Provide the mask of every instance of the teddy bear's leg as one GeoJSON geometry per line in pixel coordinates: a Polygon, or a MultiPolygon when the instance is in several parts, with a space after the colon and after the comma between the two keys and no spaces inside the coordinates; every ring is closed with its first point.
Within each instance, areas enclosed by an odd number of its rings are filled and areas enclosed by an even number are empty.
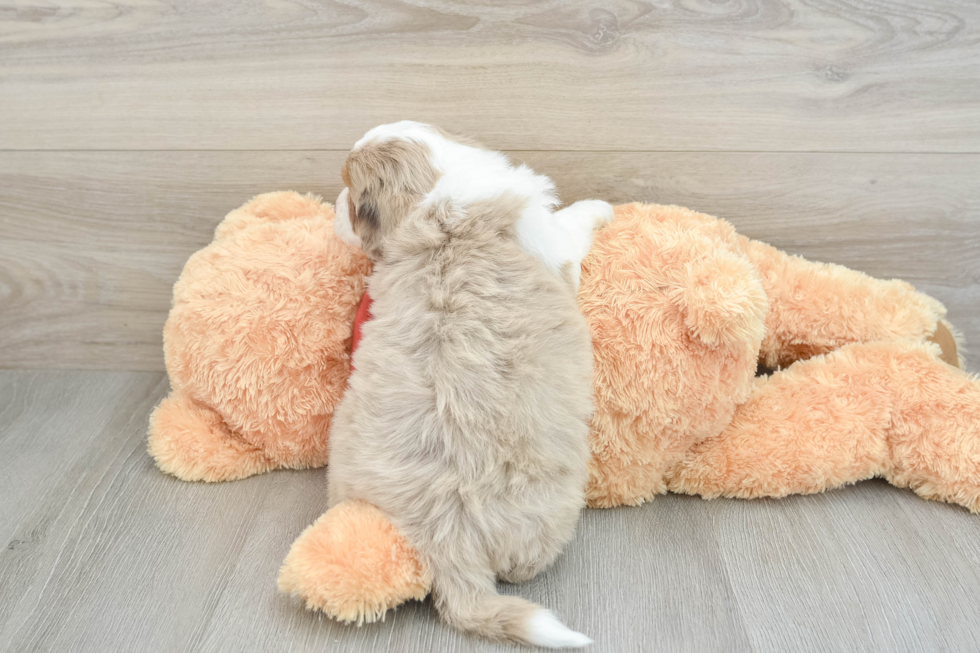
{"type": "Polygon", "coordinates": [[[770,308],[766,321],[767,334],[760,351],[760,363],[774,369],[832,350],[849,343],[908,340],[919,341],[931,340],[941,345],[945,361],[957,367],[963,367],[957,351],[956,333],[944,319],[946,310],[941,303],[899,280],[880,280],[838,265],[812,262],[798,256],[791,256],[767,244],[743,238],[742,244],[749,257],[757,267],[770,300],[770,308]]]}
{"type": "Polygon", "coordinates": [[[729,427],[718,436],[697,444],[683,461],[667,472],[669,491],[713,497],[779,497],[796,493],[814,493],[880,475],[900,487],[910,487],[923,497],[959,503],[974,511],[980,510],[980,380],[941,362],[937,345],[913,343],[864,343],[845,346],[830,354],[799,362],[780,372],[758,379],[752,396],[737,411],[729,427]]]}
{"type": "Polygon", "coordinates": [[[278,586],[282,592],[301,597],[308,608],[321,610],[329,616],[345,622],[369,623],[383,618],[387,611],[410,599],[421,600],[430,592],[431,578],[427,568],[416,552],[379,509],[364,501],[343,501],[326,512],[294,542],[280,571],[278,586]]]}
{"type": "Polygon", "coordinates": [[[150,418],[148,442],[148,450],[161,470],[185,481],[204,481],[211,482],[235,480],[274,469],[280,466],[271,461],[259,450],[231,432],[218,413],[178,392],[173,392],[155,408],[150,418]]]}

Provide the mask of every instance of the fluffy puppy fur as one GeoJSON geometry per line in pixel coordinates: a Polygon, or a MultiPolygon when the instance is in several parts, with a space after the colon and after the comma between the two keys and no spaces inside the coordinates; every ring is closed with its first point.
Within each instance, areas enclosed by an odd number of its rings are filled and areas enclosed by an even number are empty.
{"type": "Polygon", "coordinates": [[[513,167],[503,155],[452,139],[433,127],[405,122],[374,129],[355,145],[343,169],[346,187],[338,200],[338,232],[346,241],[358,243],[376,263],[369,285],[373,317],[365,326],[348,389],[336,412],[330,437],[329,504],[360,498],[381,509],[421,555],[431,574],[436,607],[450,625],[490,639],[554,647],[583,646],[591,640],[563,626],[551,613],[523,599],[496,594],[495,577],[511,582],[528,580],[553,561],[572,534],[586,498],[592,358],[589,329],[575,302],[579,262],[589,249],[592,229],[612,217],[611,207],[603,202],[579,204],[553,215],[556,202],[552,182],[524,167],[513,167]]]}
{"type": "Polygon", "coordinates": [[[590,251],[593,231],[612,221],[615,214],[609,202],[584,199],[556,212],[558,201],[553,183],[548,177],[536,174],[525,165],[516,167],[501,153],[484,149],[476,142],[446,133],[436,127],[409,120],[373,128],[356,144],[342,170],[345,186],[336,203],[335,233],[345,242],[361,248],[375,261],[381,257],[379,234],[392,229],[399,219],[410,212],[425,199],[428,203],[447,198],[463,208],[471,202],[493,198],[505,190],[527,200],[517,219],[515,231],[520,246],[552,271],[570,279],[576,291],[579,285],[581,262],[590,251]],[[364,223],[369,229],[354,233],[353,220],[364,223]]]}

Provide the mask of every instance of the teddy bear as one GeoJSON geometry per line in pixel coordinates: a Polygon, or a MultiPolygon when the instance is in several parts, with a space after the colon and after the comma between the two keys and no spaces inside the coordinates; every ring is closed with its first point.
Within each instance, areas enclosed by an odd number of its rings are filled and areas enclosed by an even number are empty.
{"type": "MultiPolygon", "coordinates": [[[[899,280],[883,281],[837,265],[811,262],[741,236],[726,221],[675,206],[628,204],[615,207],[615,220],[598,232],[582,267],[579,304],[591,328],[594,357],[594,402],[587,504],[595,508],[640,504],[668,491],[706,497],[772,497],[819,492],[877,476],[931,498],[980,510],[980,380],[962,371],[961,345],[939,302],[899,280]]],[[[370,265],[361,253],[332,236],[330,207],[313,198],[278,192],[258,197],[218,225],[215,242],[191,258],[175,287],[174,306],[164,332],[166,360],[173,391],[151,417],[149,448],[161,469],[186,480],[229,480],[276,468],[325,465],[330,418],[350,370],[355,322],[369,317],[362,297],[370,265]]],[[[280,572],[279,588],[340,621],[371,622],[406,600],[424,598],[432,583],[425,563],[378,508],[353,500],[330,508],[293,543],[280,572]]]]}

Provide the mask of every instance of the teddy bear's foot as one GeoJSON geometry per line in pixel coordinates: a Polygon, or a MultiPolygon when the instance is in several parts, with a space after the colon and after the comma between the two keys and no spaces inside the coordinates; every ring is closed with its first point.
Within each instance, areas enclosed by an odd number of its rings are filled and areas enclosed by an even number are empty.
{"type": "Polygon", "coordinates": [[[944,362],[959,369],[964,369],[965,365],[965,361],[963,357],[964,347],[964,342],[962,334],[957,330],[946,320],[940,320],[937,325],[935,332],[928,337],[928,341],[938,344],[942,353],[940,357],[944,362]]]}
{"type": "Polygon", "coordinates": [[[430,592],[431,578],[427,568],[418,554],[378,508],[364,501],[346,501],[328,510],[294,542],[281,568],[278,583],[280,591],[301,597],[307,608],[321,610],[329,616],[344,622],[369,623],[382,619],[387,611],[410,599],[421,600],[430,592]]]}
{"type": "Polygon", "coordinates": [[[174,392],[157,406],[150,418],[148,450],[161,470],[182,480],[214,482],[235,480],[266,472],[279,466],[270,460],[259,450],[231,432],[218,413],[197,403],[178,392],[174,392]]]}
{"type": "Polygon", "coordinates": [[[974,512],[980,512],[980,378],[939,362],[937,358],[919,351],[917,356],[911,352],[888,372],[900,376],[888,438],[891,460],[883,476],[895,486],[911,488],[922,497],[959,504],[974,512]]]}

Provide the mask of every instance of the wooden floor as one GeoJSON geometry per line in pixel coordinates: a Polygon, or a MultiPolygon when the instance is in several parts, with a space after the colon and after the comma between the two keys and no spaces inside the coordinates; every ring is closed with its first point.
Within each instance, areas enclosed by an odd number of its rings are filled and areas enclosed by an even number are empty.
{"type": "MultiPolygon", "coordinates": [[[[280,472],[225,485],[182,484],[157,472],[144,450],[147,415],[168,389],[160,343],[173,283],[189,254],[208,243],[220,217],[256,193],[286,188],[336,197],[344,152],[368,127],[408,117],[465,132],[554,178],[566,202],[587,197],[680,204],[730,219],[740,231],[794,253],[912,282],[948,305],[950,318],[972,342],[980,342],[980,4],[974,0],[720,0],[457,2],[445,0],[49,1],[0,4],[0,571],[0,649],[14,651],[512,651],[463,638],[439,624],[429,603],[407,605],[379,625],[347,628],[309,612],[275,591],[276,570],[292,541],[324,508],[325,472],[280,472]]],[[[533,583],[504,589],[541,602],[596,640],[595,651],[980,651],[980,517],[873,482],[819,496],[747,502],[665,496],[642,508],[588,512],[560,562],[533,583]]]]}
{"type": "MultiPolygon", "coordinates": [[[[468,639],[440,624],[430,602],[407,604],[378,625],[344,626],[307,611],[274,589],[278,568],[293,538],[325,508],[325,472],[279,472],[224,485],[185,484],[158,473],[145,452],[145,415],[167,390],[165,374],[154,372],[0,371],[0,543],[0,650],[35,651],[291,651],[510,651],[515,649],[468,639]]],[[[821,495],[772,501],[710,501],[670,494],[640,508],[586,511],[575,536],[556,565],[529,584],[501,587],[554,609],[567,623],[595,638],[595,651],[817,651],[975,651],[980,591],[980,518],[958,507],[928,502],[879,481],[821,495]]]]}

